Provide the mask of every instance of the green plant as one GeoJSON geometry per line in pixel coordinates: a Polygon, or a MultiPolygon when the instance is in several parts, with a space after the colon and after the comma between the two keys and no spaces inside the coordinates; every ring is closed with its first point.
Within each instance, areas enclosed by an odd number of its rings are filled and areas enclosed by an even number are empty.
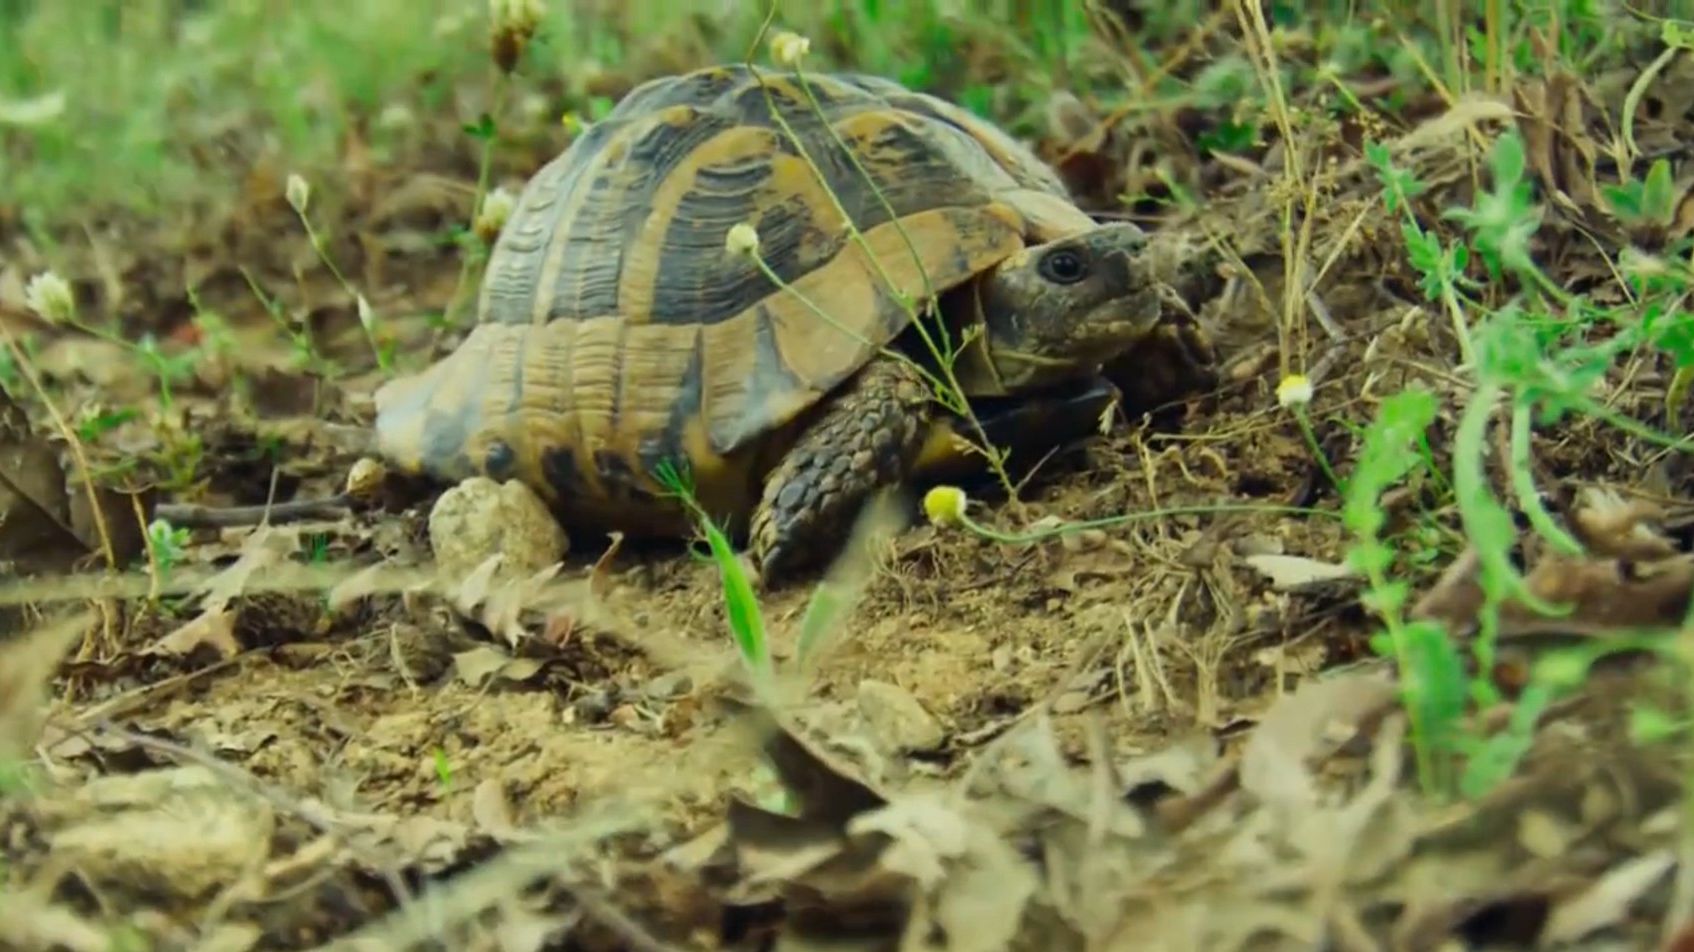
{"type": "Polygon", "coordinates": [[[314,226],[308,213],[311,191],[306,181],[297,174],[291,174],[287,179],[285,195],[307,235],[314,252],[347,294],[354,298],[359,323],[371,347],[380,368],[386,372],[392,370],[394,344],[392,340],[379,340],[376,314],[366,297],[351,284],[329,254],[323,238],[314,226]]]}
{"type": "MultiPolygon", "coordinates": [[[[1452,491],[1467,542],[1476,554],[1482,599],[1471,647],[1476,674],[1467,678],[1456,647],[1440,626],[1401,618],[1407,589],[1388,574],[1396,553],[1376,536],[1383,518],[1375,499],[1421,459],[1409,446],[1434,419],[1435,403],[1428,395],[1399,394],[1385,401],[1371,429],[1347,492],[1347,524],[1358,539],[1350,557],[1371,579],[1371,606],[1388,626],[1377,648],[1399,666],[1423,784],[1431,792],[1481,795],[1509,775],[1526,748],[1535,720],[1558,691],[1570,687],[1570,659],[1547,664],[1516,699],[1508,726],[1492,736],[1465,734],[1459,726],[1470,705],[1496,705],[1503,700],[1492,679],[1501,608],[1508,600],[1552,616],[1569,610],[1535,595],[1512,560],[1519,533],[1511,514],[1489,484],[1490,426],[1497,413],[1505,412],[1506,469],[1511,499],[1534,532],[1555,552],[1580,557],[1585,548],[1548,510],[1534,478],[1532,440],[1535,433],[1577,415],[1605,422],[1650,443],[1687,450],[1694,442],[1664,436],[1593,396],[1619,357],[1643,346],[1666,346],[1680,368],[1690,365],[1682,331],[1666,331],[1677,304],[1638,298],[1621,307],[1603,308],[1558,286],[1536,263],[1530,246],[1542,223],[1520,136],[1509,131],[1496,139],[1488,158],[1489,182],[1470,208],[1448,208],[1441,217],[1461,224],[1470,239],[1445,242],[1417,219],[1412,203],[1427,187],[1393,163],[1385,147],[1369,145],[1366,154],[1378,172],[1387,211],[1400,217],[1409,261],[1421,275],[1424,294],[1446,310],[1474,384],[1460,411],[1452,449],[1452,491]],[[1473,251],[1486,281],[1469,276],[1473,251]],[[1504,304],[1488,304],[1488,292],[1505,296],[1504,304]]],[[[1640,189],[1610,189],[1613,206],[1652,219],[1663,214],[1663,172],[1652,172],[1640,189]]],[[[1650,282],[1637,281],[1638,296],[1650,282]]]]}
{"type": "Polygon", "coordinates": [[[709,547],[711,557],[719,571],[728,624],[736,646],[756,686],[767,686],[773,672],[764,617],[750,578],[728,537],[699,503],[694,493],[691,478],[685,466],[665,461],[659,464],[656,475],[663,484],[692,514],[709,547]]]}
{"type": "Polygon", "coordinates": [[[155,593],[166,585],[174,568],[185,556],[189,538],[189,529],[174,526],[164,519],[156,519],[147,524],[145,540],[153,571],[153,589],[155,593]]]}

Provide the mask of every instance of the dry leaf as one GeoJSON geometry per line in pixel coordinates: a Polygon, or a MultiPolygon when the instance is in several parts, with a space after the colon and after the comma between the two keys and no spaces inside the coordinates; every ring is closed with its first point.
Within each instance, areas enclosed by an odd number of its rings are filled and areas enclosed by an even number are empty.
{"type": "Polygon", "coordinates": [[[1447,111],[1422,123],[1395,143],[1396,150],[1408,150],[1429,146],[1439,146],[1485,122],[1510,122],[1513,118],[1514,112],[1510,103],[1486,94],[1473,92],[1460,97],[1447,111]]]}
{"type": "Polygon", "coordinates": [[[13,762],[27,758],[41,736],[43,713],[48,701],[48,688],[61,662],[93,619],[92,614],[82,613],[73,617],[56,621],[21,636],[0,641],[0,762],[13,762]]]}
{"type": "Polygon", "coordinates": [[[1674,544],[1654,528],[1653,524],[1665,516],[1660,506],[1646,500],[1624,501],[1618,493],[1609,489],[1585,489],[1581,496],[1579,505],[1573,514],[1571,528],[1573,534],[1596,556],[1640,560],[1652,560],[1672,557],[1678,553],[1674,544]]]}
{"type": "Polygon", "coordinates": [[[1394,683],[1384,675],[1351,672],[1336,676],[1308,680],[1269,709],[1246,744],[1239,767],[1242,789],[1276,808],[1297,809],[1308,807],[1316,801],[1316,785],[1311,773],[1312,761],[1348,740],[1360,724],[1396,700],[1394,683]]]}
{"type": "Polygon", "coordinates": [[[456,677],[473,688],[481,687],[492,677],[513,681],[524,681],[535,675],[543,666],[543,662],[534,659],[514,658],[494,646],[485,645],[453,654],[456,677]]]}
{"type": "Polygon", "coordinates": [[[1671,849],[1660,849],[1627,861],[1609,871],[1586,890],[1567,900],[1555,905],[1541,938],[1542,947],[1577,941],[1593,932],[1622,921],[1629,912],[1629,907],[1676,865],[1678,856],[1671,849]]]}
{"type": "Polygon", "coordinates": [[[65,477],[56,449],[32,427],[23,408],[0,386],[0,559],[18,562],[24,571],[60,571],[92,550],[73,530],[65,477]]]}
{"type": "Polygon", "coordinates": [[[141,654],[152,656],[189,657],[202,647],[211,648],[221,660],[239,655],[243,648],[234,635],[235,613],[224,607],[204,611],[143,650],[141,654]]]}
{"type": "MultiPolygon", "coordinates": [[[[1553,604],[1570,606],[1567,614],[1545,616],[1513,599],[1501,607],[1501,636],[1562,635],[1598,636],[1643,628],[1654,628],[1678,625],[1684,616],[1694,589],[1694,557],[1681,555],[1659,561],[1638,563],[1625,560],[1584,560],[1552,555],[1539,562],[1526,576],[1527,587],[1538,597],[1553,604]]],[[[1476,578],[1477,558],[1473,550],[1466,550],[1412,609],[1412,617],[1440,620],[1453,632],[1472,631],[1483,597],[1476,578]]]]}
{"type": "Polygon", "coordinates": [[[1250,567],[1262,573],[1271,580],[1273,588],[1282,591],[1290,591],[1344,579],[1356,579],[1360,577],[1356,569],[1343,563],[1334,563],[1297,556],[1273,554],[1247,555],[1241,560],[1250,567]]]}
{"type": "Polygon", "coordinates": [[[0,562],[9,560],[23,572],[63,571],[82,558],[102,549],[102,529],[115,559],[123,563],[144,550],[143,523],[153,508],[155,492],[152,488],[134,495],[96,485],[91,502],[87,485],[75,468],[61,465],[60,454],[47,439],[33,428],[22,407],[0,386],[0,562]],[[137,502],[143,519],[136,517],[137,502]]]}
{"type": "Polygon", "coordinates": [[[243,541],[240,554],[236,561],[203,583],[200,590],[205,594],[204,608],[208,612],[220,612],[244,591],[248,582],[255,573],[279,564],[299,548],[299,540],[296,534],[271,526],[261,526],[254,529],[243,541]]]}
{"type": "Polygon", "coordinates": [[[1026,905],[1035,894],[1040,881],[1028,862],[1009,841],[965,812],[953,799],[936,794],[903,796],[881,809],[867,813],[850,822],[847,830],[857,838],[876,832],[893,840],[880,857],[884,867],[911,877],[931,899],[914,910],[916,921],[908,930],[907,936],[931,935],[924,920],[932,916],[949,952],[996,952],[1008,948],[1018,933],[1026,905]]]}
{"type": "Polygon", "coordinates": [[[525,837],[515,825],[512,818],[511,806],[501,782],[497,778],[489,777],[479,782],[473,794],[472,815],[481,830],[503,842],[525,837]]]}

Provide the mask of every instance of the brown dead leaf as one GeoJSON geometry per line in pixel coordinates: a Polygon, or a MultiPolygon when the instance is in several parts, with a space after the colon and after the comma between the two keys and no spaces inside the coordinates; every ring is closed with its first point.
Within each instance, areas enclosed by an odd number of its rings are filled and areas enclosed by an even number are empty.
{"type": "Polygon", "coordinates": [[[1391,679],[1378,673],[1349,672],[1336,676],[1308,680],[1271,707],[1248,740],[1239,765],[1242,789],[1275,808],[1297,811],[1315,804],[1318,790],[1312,772],[1313,763],[1349,740],[1361,725],[1394,703],[1398,695],[1391,679]]]}
{"type": "Polygon", "coordinates": [[[1145,826],[1139,813],[1116,797],[1124,778],[1107,776],[1102,783],[1095,783],[1097,778],[1078,774],[1071,769],[1050,719],[1043,715],[999,741],[999,755],[988,773],[1002,790],[1023,803],[1036,805],[1117,836],[1136,837],[1144,832],[1145,826]],[[1103,788],[1112,792],[1102,797],[1103,788]]]}
{"type": "Polygon", "coordinates": [[[1215,736],[1208,731],[1196,730],[1172,739],[1157,751],[1128,759],[1117,767],[1116,771],[1123,796],[1143,801],[1166,792],[1188,795],[1198,792],[1216,771],[1220,763],[1221,751],[1215,736]]]}
{"type": "Polygon", "coordinates": [[[200,590],[205,596],[204,608],[208,612],[222,612],[235,599],[242,594],[251,578],[256,574],[279,564],[300,547],[297,534],[272,526],[258,526],[242,541],[241,552],[236,561],[203,583],[200,590]]]}
{"type": "Polygon", "coordinates": [[[591,600],[591,577],[560,581],[556,578],[563,569],[563,563],[554,563],[520,578],[507,568],[505,555],[495,554],[483,560],[467,575],[451,587],[449,597],[454,609],[464,618],[479,624],[508,645],[515,647],[530,639],[532,630],[546,630],[550,618],[563,615],[578,619],[597,616],[591,600]]]}
{"type": "Polygon", "coordinates": [[[54,447],[34,430],[22,408],[0,387],[0,560],[15,561],[26,571],[58,571],[69,567],[75,561],[93,551],[73,530],[65,475],[54,447]]]}
{"type": "Polygon", "coordinates": [[[96,485],[91,499],[87,483],[46,437],[32,426],[21,406],[0,387],[0,561],[10,560],[21,572],[62,571],[109,543],[114,558],[122,564],[143,551],[145,522],[153,508],[155,491],[147,488],[135,494],[96,485]]]}
{"type": "Polygon", "coordinates": [[[62,660],[93,620],[90,613],[82,613],[40,627],[22,636],[0,641],[0,761],[14,761],[27,758],[40,738],[44,721],[43,712],[49,697],[48,688],[62,660]]]}
{"type": "Polygon", "coordinates": [[[480,688],[492,678],[509,681],[526,681],[540,671],[544,664],[541,660],[526,658],[514,658],[497,647],[490,645],[482,645],[453,655],[455,674],[461,681],[474,688],[480,688]]]}
{"type": "Polygon", "coordinates": [[[886,805],[888,798],[838,758],[832,756],[804,737],[801,732],[764,708],[756,708],[751,716],[755,730],[763,734],[762,749],[794,798],[799,816],[844,828],[847,822],[864,812],[886,805]]]}
{"type": "Polygon", "coordinates": [[[1579,214],[1602,208],[1595,172],[1599,148],[1589,132],[1590,122],[1600,111],[1600,107],[1580,77],[1566,70],[1556,70],[1543,79],[1521,83],[1514,90],[1514,104],[1520,116],[1518,127],[1523,136],[1529,167],[1539,179],[1548,196],[1556,203],[1579,214]]]}
{"type": "Polygon", "coordinates": [[[1632,905],[1678,863],[1678,857],[1672,849],[1658,849],[1623,862],[1603,875],[1587,889],[1554,905],[1541,937],[1543,947],[1579,941],[1594,932],[1624,921],[1632,905]]]}
{"type": "Polygon", "coordinates": [[[191,657],[203,648],[209,649],[220,659],[228,659],[240,654],[243,649],[234,632],[236,616],[233,611],[223,608],[209,608],[141,651],[144,656],[161,656],[179,658],[191,657]]]}
{"type": "Polygon", "coordinates": [[[832,824],[770,811],[737,797],[731,799],[727,809],[725,831],[742,879],[741,900],[778,893],[784,885],[802,880],[823,892],[823,899],[842,907],[896,902],[899,889],[888,887],[889,876],[878,876],[873,854],[855,856],[844,839],[842,829],[832,824]]]}
{"type": "MultiPolygon", "coordinates": [[[[1542,559],[1526,576],[1526,585],[1536,596],[1553,604],[1570,606],[1567,614],[1547,617],[1515,600],[1502,605],[1500,635],[1510,637],[1542,635],[1602,636],[1636,629],[1675,626],[1685,617],[1694,588],[1694,555],[1638,563],[1622,559],[1586,560],[1554,555],[1542,559]]],[[[1483,597],[1476,575],[1478,562],[1474,551],[1467,549],[1413,608],[1412,617],[1439,620],[1455,633],[1472,631],[1483,597]]]]}
{"type": "Polygon", "coordinates": [[[1255,651],[1252,656],[1255,663],[1262,665],[1281,675],[1295,674],[1302,675],[1318,672],[1324,668],[1330,657],[1331,645],[1322,639],[1308,639],[1292,643],[1274,645],[1255,651]]]}
{"type": "Polygon", "coordinates": [[[1472,92],[1460,96],[1449,109],[1423,122],[1394,143],[1394,149],[1405,151],[1422,148],[1448,145],[1484,123],[1511,121],[1514,114],[1511,104],[1497,97],[1488,94],[1472,92]]]}
{"type": "Polygon", "coordinates": [[[524,838],[522,831],[517,828],[513,821],[511,804],[500,780],[490,776],[478,783],[473,795],[472,814],[478,828],[501,842],[524,838]]]}
{"type": "Polygon", "coordinates": [[[856,817],[885,805],[887,800],[766,708],[750,708],[746,721],[790,794],[796,816],[770,811],[737,797],[731,798],[726,817],[727,841],[741,881],[734,894],[740,902],[756,902],[779,897],[836,921],[850,921],[858,928],[897,929],[910,881],[879,862],[885,841],[879,837],[849,838],[846,826],[856,817]]]}
{"type": "Polygon", "coordinates": [[[426,815],[413,815],[401,818],[392,830],[392,842],[423,871],[436,872],[449,868],[460,858],[472,835],[471,830],[463,824],[426,815]]]}
{"type": "Polygon", "coordinates": [[[1677,554],[1676,546],[1654,527],[1666,515],[1661,507],[1649,501],[1639,499],[1626,501],[1614,490],[1589,488],[1584,490],[1572,515],[1571,530],[1581,543],[1596,556],[1635,560],[1652,560],[1672,557],[1677,554]]]}
{"type": "Polygon", "coordinates": [[[879,833],[891,841],[881,854],[882,866],[910,877],[929,901],[917,904],[907,934],[944,936],[944,944],[925,947],[953,952],[996,952],[1010,947],[1020,930],[1026,906],[1035,895],[1041,881],[1030,863],[1007,838],[965,810],[964,801],[938,794],[904,795],[883,808],[860,816],[847,828],[855,838],[879,833]]]}

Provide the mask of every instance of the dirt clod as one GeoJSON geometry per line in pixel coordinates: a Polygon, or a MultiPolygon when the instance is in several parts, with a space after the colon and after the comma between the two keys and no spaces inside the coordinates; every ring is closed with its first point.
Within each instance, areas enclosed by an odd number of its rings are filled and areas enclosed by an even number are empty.
{"type": "Polygon", "coordinates": [[[879,749],[888,754],[902,754],[936,749],[945,741],[946,733],[940,722],[908,691],[894,684],[873,679],[859,681],[857,689],[857,708],[879,749]]]}
{"type": "Polygon", "coordinates": [[[433,506],[428,521],[430,542],[441,568],[454,575],[465,576],[494,556],[503,556],[503,568],[517,573],[534,573],[558,562],[569,548],[566,533],[537,494],[519,481],[499,483],[485,477],[472,477],[445,491],[433,506]]]}

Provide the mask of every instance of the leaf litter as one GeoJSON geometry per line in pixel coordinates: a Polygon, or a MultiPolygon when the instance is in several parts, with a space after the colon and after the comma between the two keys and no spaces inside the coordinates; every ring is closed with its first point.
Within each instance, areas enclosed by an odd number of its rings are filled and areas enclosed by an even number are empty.
{"type": "MultiPolygon", "coordinates": [[[[80,488],[30,400],[8,398],[3,415],[0,544],[36,560],[5,602],[25,623],[0,638],[0,833],[8,844],[0,944],[104,949],[109,928],[136,930],[161,948],[496,948],[1229,949],[1650,948],[1676,938],[1694,908],[1680,824],[1686,769],[1636,736],[1646,700],[1676,711],[1677,688],[1653,669],[1595,667],[1584,690],[1539,713],[1515,774],[1482,796],[1444,803],[1416,789],[1401,682],[1364,645],[1374,628],[1341,530],[1317,518],[1175,516],[1019,547],[918,526],[893,541],[803,702],[781,709],[748,702],[712,567],[675,553],[541,538],[533,556],[475,549],[468,560],[440,558],[423,505],[402,495],[250,527],[201,526],[167,574],[130,573],[84,589],[52,574],[97,550],[68,507],[80,488]]],[[[1191,399],[1058,458],[1028,496],[1033,516],[1059,521],[1233,498],[1302,506],[1331,491],[1298,432],[1273,420],[1277,322],[1286,282],[1279,237],[1285,153],[1198,149],[1175,116],[1111,117],[1074,97],[1051,103],[1049,153],[1082,195],[1113,196],[1168,179],[1173,164],[1208,197],[1160,223],[1168,235],[1227,237],[1240,265],[1194,316],[1218,342],[1219,380],[1191,399]]],[[[183,498],[267,508],[343,491],[368,379],[333,379],[275,359],[273,314],[255,304],[243,268],[323,334],[326,353],[357,362],[353,303],[324,277],[300,278],[304,246],[284,240],[280,190],[233,212],[251,240],[193,252],[202,299],[262,346],[198,368],[169,430],[122,423],[110,447],[144,455],[197,428],[208,471],[183,498]],[[280,437],[291,454],[252,452],[280,437]]],[[[1526,530],[1516,537],[1529,593],[1573,606],[1552,620],[1512,600],[1502,607],[1501,637],[1576,636],[1603,643],[1684,624],[1690,601],[1687,469],[1675,459],[1643,468],[1641,446],[1568,423],[1536,447],[1567,510],[1583,554],[1555,552],[1526,530]]],[[[1534,247],[1571,285],[1604,296],[1615,275],[1589,238],[1655,249],[1689,231],[1685,193],[1668,225],[1618,225],[1603,184],[1619,177],[1610,136],[1630,84],[1555,74],[1519,82],[1511,95],[1407,106],[1424,120],[1385,143],[1430,188],[1415,199],[1426,221],[1474,198],[1465,140],[1516,127],[1549,212],[1534,247]]],[[[1416,384],[1464,401],[1439,361],[1448,331],[1419,299],[1371,163],[1348,152],[1316,167],[1307,304],[1318,319],[1315,412],[1416,384]]],[[[367,263],[436,305],[447,296],[417,223],[465,217],[467,191],[424,169],[341,213],[387,251],[367,263]]],[[[1468,639],[1485,592],[1474,547],[1427,566],[1410,613],[1468,639]]],[[[102,241],[81,264],[127,312],[188,313],[177,282],[102,241]]],[[[1652,86],[1663,101],[1632,129],[1640,158],[1677,153],[1690,112],[1674,95],[1686,55],[1652,86]]],[[[85,402],[113,401],[132,385],[64,352],[43,364],[52,385],[85,402]]],[[[805,593],[782,593],[767,605],[778,658],[791,658],[805,593]]],[[[1624,407],[1645,408],[1666,385],[1639,367],[1601,382],[1624,407]]],[[[1356,435],[1321,421],[1316,436],[1331,460],[1354,456],[1356,435]]],[[[1388,520],[1407,529],[1422,498],[1414,489],[1383,497],[1388,520]]]]}

